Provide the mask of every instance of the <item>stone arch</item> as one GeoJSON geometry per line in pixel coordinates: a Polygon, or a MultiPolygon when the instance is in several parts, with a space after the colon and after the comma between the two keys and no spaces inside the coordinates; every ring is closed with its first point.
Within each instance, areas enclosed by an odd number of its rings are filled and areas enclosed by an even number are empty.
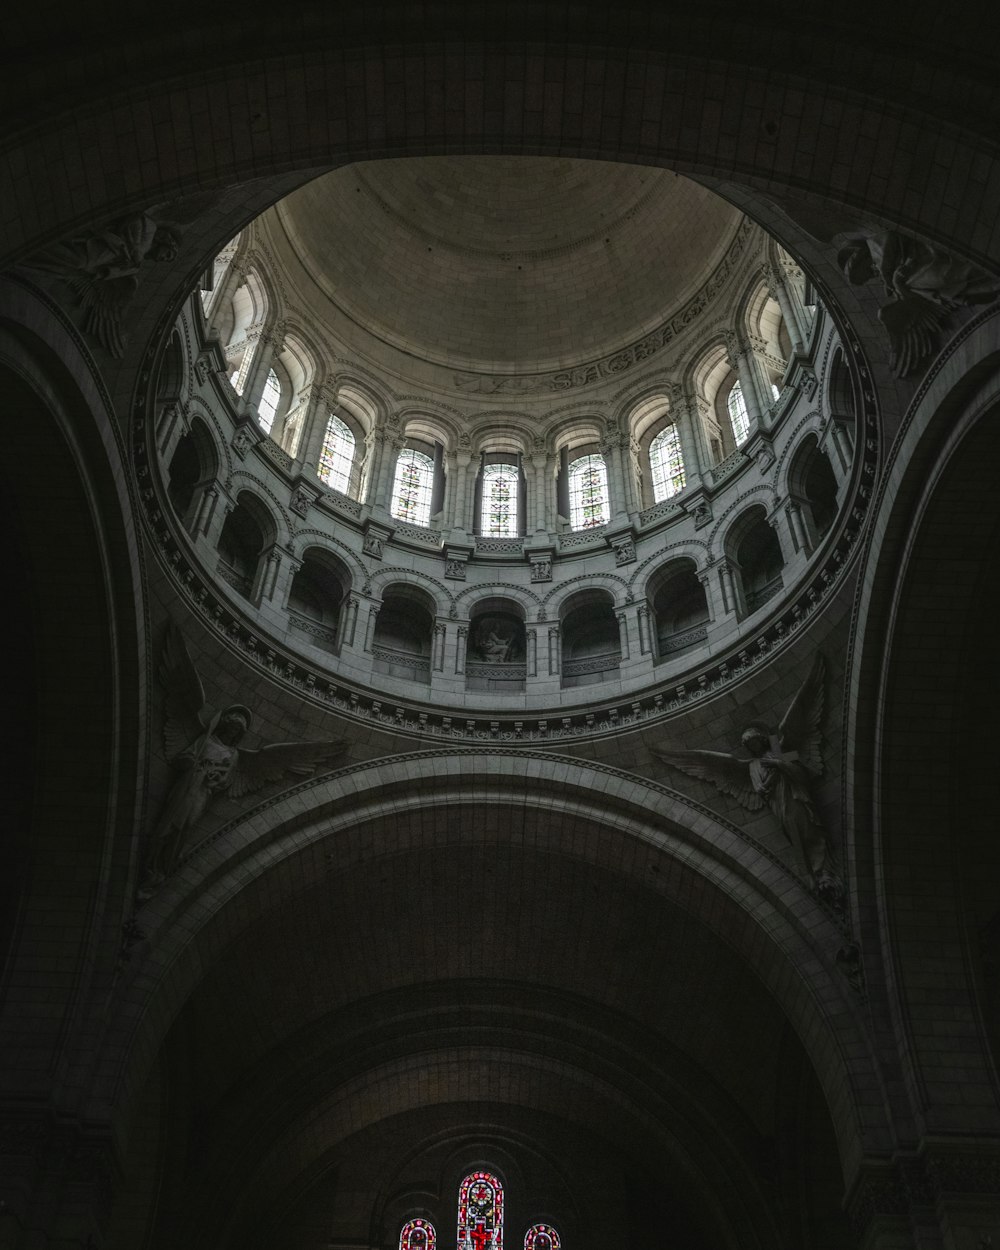
{"type": "MultiPolygon", "coordinates": [[[[604,841],[573,837],[572,826],[585,815],[623,833],[621,868],[649,882],[645,855],[636,856],[626,843],[661,857],[664,871],[653,877],[656,889],[682,906],[691,904],[692,872],[719,903],[704,910],[780,1002],[810,1054],[835,1119],[845,1171],[860,1157],[862,1124],[868,1149],[886,1137],[881,1105],[849,1093],[856,1081],[870,1082],[873,1062],[860,1018],[846,1003],[846,984],[836,970],[832,952],[840,945],[836,926],[793,876],[733,827],[665,787],[608,768],[531,750],[435,751],[435,774],[442,782],[436,801],[446,806],[488,777],[493,787],[516,787],[521,803],[567,813],[565,849],[574,857],[605,856],[604,841]],[[811,982],[802,981],[803,962],[813,970],[811,982]]],[[[413,792],[407,760],[428,758],[423,753],[352,767],[324,781],[304,783],[255,813],[236,819],[191,853],[184,875],[172,879],[141,916],[152,937],[124,990],[102,1071],[111,1084],[101,1095],[113,1103],[134,1087],[172,1016],[213,962],[212,950],[231,939],[229,908],[236,905],[247,918],[263,900],[265,887],[272,907],[330,870],[329,851],[345,866],[368,859],[373,844],[360,828],[356,839],[349,831],[377,812],[404,842],[411,837],[405,814],[418,811],[422,797],[413,792]],[[193,871],[205,884],[192,894],[188,880],[193,871]],[[181,910],[184,925],[171,921],[181,910]],[[136,1045],[130,1045],[137,1016],[136,1045]]],[[[469,836],[493,841],[502,835],[467,826],[469,836]]],[[[424,820],[425,834],[433,834],[434,823],[424,820]]]]}

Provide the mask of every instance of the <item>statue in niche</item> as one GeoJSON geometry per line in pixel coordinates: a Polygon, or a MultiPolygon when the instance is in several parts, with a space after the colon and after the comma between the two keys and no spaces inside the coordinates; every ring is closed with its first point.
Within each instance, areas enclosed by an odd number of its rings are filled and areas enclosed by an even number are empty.
{"type": "Polygon", "coordinates": [[[26,267],[58,275],[75,294],[84,312],[83,329],[95,338],[112,356],[119,358],[124,354],[126,339],[123,323],[124,315],[138,288],[140,271],[144,261],[169,262],[175,259],[179,251],[180,233],[176,226],[156,221],[149,213],[138,213],[93,232],[55,244],[26,263],[26,267]]]}
{"type": "Polygon", "coordinates": [[[1000,279],[974,264],[921,241],[895,231],[870,229],[851,239],[839,250],[836,260],[848,281],[859,286],[878,279],[890,301],[878,311],[890,341],[890,365],[896,377],[905,378],[936,349],[940,324],[957,308],[993,303],[1000,295],[1000,279]]]}
{"type": "Polygon", "coordinates": [[[518,622],[512,617],[491,615],[479,618],[476,624],[475,643],[476,652],[481,660],[488,663],[508,663],[524,657],[523,633],[518,622]]]}
{"type": "Polygon", "coordinates": [[[206,702],[203,686],[178,627],[169,624],[158,664],[158,679],[166,695],[166,715],[163,732],[164,742],[175,776],[155,828],[150,869],[141,894],[146,897],[175,869],[183,852],[186,836],[216,796],[225,794],[234,799],[253,793],[289,774],[305,777],[343,753],[347,745],[344,739],[270,744],[256,751],[239,747],[252,724],[252,711],[240,703],[217,709],[206,702]]]}
{"type": "Polygon", "coordinates": [[[842,890],[830,859],[827,835],[810,793],[813,784],[823,773],[821,728],[824,710],[824,659],[818,654],[809,675],[797,692],[775,732],[757,722],[748,726],[742,734],[742,746],[751,754],[749,761],[721,751],[674,751],[651,748],[663,761],[689,775],[710,782],[724,793],[732,796],[751,812],[769,806],[794,849],[811,888],[834,902],[842,890]]]}

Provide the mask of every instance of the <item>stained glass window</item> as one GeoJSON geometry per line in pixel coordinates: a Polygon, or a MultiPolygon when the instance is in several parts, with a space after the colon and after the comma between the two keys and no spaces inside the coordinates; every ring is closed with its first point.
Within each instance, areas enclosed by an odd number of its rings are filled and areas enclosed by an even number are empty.
{"type": "Polygon", "coordinates": [[[541,1223],[533,1225],[527,1232],[524,1241],[524,1250],[560,1250],[561,1240],[558,1233],[553,1226],[541,1223]]]}
{"type": "Polygon", "coordinates": [[[327,485],[343,494],[350,494],[349,490],[356,445],[355,435],[344,421],[332,413],[329,418],[319,459],[318,475],[327,485]]]}
{"type": "Polygon", "coordinates": [[[392,494],[391,515],[400,520],[423,526],[429,526],[434,473],[433,461],[430,457],[412,448],[405,448],[400,451],[397,461],[392,494]]]}
{"type": "Polygon", "coordinates": [[[572,530],[580,530],[604,524],[610,519],[607,474],[603,456],[589,454],[570,463],[568,469],[570,521],[572,530]]]}
{"type": "Polygon", "coordinates": [[[686,483],[685,468],[682,454],[679,431],[675,423],[666,427],[655,437],[650,445],[649,452],[652,491],[655,503],[667,499],[684,489],[686,483]]]}
{"type": "Polygon", "coordinates": [[[499,537],[516,537],[518,532],[518,498],[519,478],[517,466],[512,464],[490,464],[483,469],[481,527],[483,535],[499,537]]]}
{"type": "Polygon", "coordinates": [[[432,1224],[422,1219],[414,1219],[407,1222],[401,1230],[399,1240],[399,1250],[435,1250],[436,1240],[436,1233],[432,1224]]]}
{"type": "Polygon", "coordinates": [[[503,1188],[497,1177],[485,1171],[475,1171],[464,1178],[459,1190],[457,1250],[503,1250],[503,1188]]]}
{"type": "Polygon", "coordinates": [[[277,375],[274,369],[270,369],[268,373],[258,409],[258,419],[261,426],[266,433],[270,433],[280,397],[280,386],[277,375]]]}
{"type": "Polygon", "coordinates": [[[729,394],[727,404],[730,419],[735,441],[738,446],[745,442],[749,435],[749,417],[740,382],[738,380],[733,386],[729,394]]]}

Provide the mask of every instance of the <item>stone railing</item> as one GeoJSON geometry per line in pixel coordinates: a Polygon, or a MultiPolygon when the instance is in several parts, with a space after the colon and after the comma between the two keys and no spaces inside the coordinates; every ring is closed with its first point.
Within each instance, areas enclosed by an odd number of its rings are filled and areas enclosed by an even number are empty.
{"type": "Polygon", "coordinates": [[[522,554],[524,547],[524,537],[504,537],[475,536],[475,549],[477,554],[522,554]]]}
{"type": "Polygon", "coordinates": [[[328,627],[315,620],[289,609],[288,614],[289,622],[293,628],[319,639],[323,642],[334,646],[337,641],[337,629],[328,627]]]}
{"type": "Polygon", "coordinates": [[[707,625],[702,625],[670,635],[659,636],[658,642],[661,655],[682,651],[693,645],[706,641],[707,637],[707,625]]]}
{"type": "Polygon", "coordinates": [[[616,652],[573,660],[563,660],[562,671],[564,677],[580,676],[584,674],[614,671],[620,668],[620,654],[616,652]]]}
{"type": "Polygon", "coordinates": [[[501,680],[522,680],[526,679],[527,667],[525,663],[498,662],[492,663],[486,662],[468,661],[465,667],[466,678],[475,678],[501,680]]]}
{"type": "Polygon", "coordinates": [[[374,659],[389,665],[394,669],[400,668],[408,670],[415,675],[419,674],[419,679],[429,680],[430,672],[430,659],[426,656],[419,656],[393,648],[377,644],[371,649],[374,659]]]}
{"type": "Polygon", "coordinates": [[[394,532],[394,538],[412,541],[425,545],[439,547],[441,543],[442,532],[438,529],[425,528],[393,520],[394,532]]]}
{"type": "Polygon", "coordinates": [[[604,525],[594,526],[583,530],[559,535],[559,546],[561,550],[569,549],[584,545],[590,542],[603,537],[607,527],[605,523],[604,525]]]}
{"type": "Polygon", "coordinates": [[[220,558],[217,564],[217,572],[224,581],[244,597],[249,597],[252,589],[252,579],[244,575],[220,558]]]}

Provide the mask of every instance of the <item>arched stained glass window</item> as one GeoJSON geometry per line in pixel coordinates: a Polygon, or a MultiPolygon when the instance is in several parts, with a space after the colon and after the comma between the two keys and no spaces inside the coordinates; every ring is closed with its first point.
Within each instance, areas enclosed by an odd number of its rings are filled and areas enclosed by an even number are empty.
{"type": "Polygon", "coordinates": [[[572,530],[580,530],[604,524],[610,519],[607,472],[603,457],[595,454],[579,458],[568,465],[570,522],[572,530]]]}
{"type": "Polygon", "coordinates": [[[434,474],[434,465],[430,457],[412,448],[402,448],[397,460],[390,512],[397,519],[421,526],[429,526],[434,474]]]}
{"type": "Polygon", "coordinates": [[[503,1188],[497,1177],[485,1171],[476,1171],[466,1176],[462,1182],[459,1191],[457,1241],[457,1250],[503,1250],[503,1188]]]}
{"type": "Polygon", "coordinates": [[[340,418],[332,413],[329,418],[319,459],[318,475],[327,485],[343,494],[349,494],[351,475],[356,447],[355,436],[347,424],[340,418]]]}
{"type": "Polygon", "coordinates": [[[728,396],[727,405],[731,424],[736,445],[740,446],[749,437],[749,416],[742,390],[741,384],[738,380],[733,386],[728,396]]]}
{"type": "Polygon", "coordinates": [[[524,1241],[524,1250],[561,1250],[561,1240],[558,1233],[554,1227],[546,1224],[538,1223],[528,1229],[524,1241]]]}
{"type": "Polygon", "coordinates": [[[436,1233],[433,1225],[429,1222],[422,1219],[414,1219],[407,1222],[400,1231],[399,1242],[399,1250],[435,1250],[436,1242],[436,1233]]]}
{"type": "Polygon", "coordinates": [[[682,454],[679,431],[676,424],[666,426],[653,440],[649,449],[649,455],[653,496],[656,503],[669,498],[684,489],[686,483],[685,468],[682,454]]]}
{"type": "Polygon", "coordinates": [[[515,464],[490,464],[483,469],[481,528],[483,535],[498,537],[516,537],[518,533],[518,500],[519,478],[518,469],[515,464]]]}
{"type": "Polygon", "coordinates": [[[258,420],[265,433],[270,433],[280,397],[280,386],[277,375],[274,369],[270,369],[268,373],[258,409],[258,420]]]}

